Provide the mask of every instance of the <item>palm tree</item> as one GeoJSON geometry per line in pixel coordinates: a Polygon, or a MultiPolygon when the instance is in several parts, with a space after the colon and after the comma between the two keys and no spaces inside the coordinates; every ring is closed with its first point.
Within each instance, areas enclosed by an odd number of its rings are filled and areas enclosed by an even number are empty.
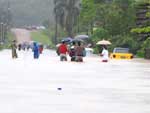
{"type": "Polygon", "coordinates": [[[66,31],[68,32],[68,36],[71,37],[73,37],[73,29],[74,25],[78,24],[77,23],[78,18],[79,14],[79,7],[76,6],[76,5],[78,1],[79,0],[69,0],[67,6],[67,10],[66,25],[66,31]]]}
{"type": "MultiPolygon", "coordinates": [[[[79,14],[79,6],[78,8],[77,4],[79,0],[54,0],[55,6],[54,10],[56,23],[60,25],[62,28],[66,28],[64,29],[66,30],[69,37],[73,37],[73,29],[74,25],[78,22],[77,21],[79,14]]],[[[57,24],[56,27],[57,29],[57,24]]]]}
{"type": "Polygon", "coordinates": [[[58,30],[58,23],[62,26],[63,26],[64,14],[65,10],[64,12],[64,5],[66,0],[54,0],[55,7],[54,7],[55,21],[56,22],[55,25],[55,44],[57,44],[58,30]]]}

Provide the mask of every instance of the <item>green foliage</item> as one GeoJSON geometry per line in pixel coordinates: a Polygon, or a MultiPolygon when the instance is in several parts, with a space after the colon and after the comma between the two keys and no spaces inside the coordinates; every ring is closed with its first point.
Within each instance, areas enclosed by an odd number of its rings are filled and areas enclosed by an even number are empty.
{"type": "Polygon", "coordinates": [[[11,32],[8,32],[7,35],[7,41],[10,42],[15,39],[15,35],[11,32]]]}
{"type": "MultiPolygon", "coordinates": [[[[140,57],[144,57],[145,55],[145,49],[150,48],[150,39],[146,37],[145,36],[146,40],[144,41],[142,41],[138,42],[138,45],[142,45],[138,48],[140,49],[137,51],[137,56],[140,57]]],[[[147,27],[143,27],[131,29],[131,33],[134,33],[143,34],[141,33],[145,34],[150,33],[150,29],[149,22],[148,22],[144,25],[147,27]]],[[[139,0],[138,3],[138,5],[144,4],[143,5],[146,3],[150,3],[150,1],[148,0],[141,0],[143,1],[139,0]]],[[[150,17],[150,13],[148,11],[146,14],[146,17],[150,18],[148,17],[150,17]]]]}
{"type": "Polygon", "coordinates": [[[137,55],[138,57],[142,57],[143,58],[145,53],[145,49],[150,49],[150,37],[148,38],[143,42],[145,43],[142,43],[141,48],[141,49],[137,51],[137,55]]]}
{"type": "Polygon", "coordinates": [[[139,47],[138,40],[137,42],[136,38],[135,38],[130,35],[126,34],[124,35],[118,35],[111,38],[113,43],[113,47],[114,45],[113,49],[115,47],[122,47],[129,48],[132,53],[136,53],[136,51],[139,47]]]}
{"type": "Polygon", "coordinates": [[[91,29],[90,26],[91,28],[91,24],[92,26],[96,16],[96,8],[94,2],[94,0],[82,0],[82,9],[80,15],[80,23],[81,21],[80,25],[81,24],[83,29],[87,31],[87,30],[91,29]]]}
{"type": "MultiPolygon", "coordinates": [[[[110,35],[126,34],[127,33],[130,31],[130,27],[135,25],[135,12],[134,7],[130,4],[132,3],[131,0],[130,0],[127,2],[128,6],[126,9],[127,10],[123,10],[121,6],[117,4],[121,4],[120,2],[118,3],[117,1],[111,4],[104,3],[102,4],[94,4],[93,0],[92,0],[88,2],[88,0],[83,0],[82,2],[84,3],[83,6],[86,6],[82,8],[81,15],[82,20],[81,18],[82,23],[85,23],[87,29],[88,27],[89,29],[91,21],[92,22],[95,23],[100,23],[97,25],[103,27],[109,31],[110,35]]],[[[124,0],[121,1],[123,2],[122,5],[124,2],[124,0]]]]}
{"type": "Polygon", "coordinates": [[[97,4],[101,3],[105,3],[106,0],[94,0],[94,3],[97,4]]]}
{"type": "Polygon", "coordinates": [[[114,0],[114,1],[120,8],[124,10],[128,9],[129,5],[134,1],[132,0],[114,0]]]}
{"type": "Polygon", "coordinates": [[[47,34],[48,32],[44,30],[45,31],[39,31],[31,32],[31,37],[33,41],[36,41],[46,45],[53,45],[48,35],[47,34]]]}
{"type": "Polygon", "coordinates": [[[134,0],[137,2],[141,4],[142,3],[150,3],[150,0],[134,0]]]}
{"type": "Polygon", "coordinates": [[[95,44],[98,40],[99,41],[103,39],[108,39],[109,37],[108,31],[106,29],[102,28],[99,28],[95,30],[92,36],[92,40],[95,44]]]}
{"type": "Polygon", "coordinates": [[[94,18],[96,16],[95,13],[96,10],[95,5],[93,0],[88,1],[90,0],[83,0],[82,3],[82,8],[80,16],[82,21],[83,21],[83,23],[87,24],[91,22],[94,18]]]}
{"type": "Polygon", "coordinates": [[[136,57],[143,58],[144,58],[144,52],[145,54],[144,50],[138,50],[136,55],[138,56],[136,57]]]}
{"type": "Polygon", "coordinates": [[[15,39],[15,35],[11,32],[9,31],[6,36],[6,42],[4,44],[0,44],[0,50],[5,49],[10,49],[10,43],[13,42],[11,41],[15,39]]]}
{"type": "Polygon", "coordinates": [[[146,39],[142,45],[142,48],[145,49],[150,48],[150,37],[146,39]]]}
{"type": "Polygon", "coordinates": [[[146,15],[146,17],[150,18],[150,12],[147,12],[146,15]]]}
{"type": "Polygon", "coordinates": [[[94,46],[96,47],[92,50],[94,50],[94,54],[98,54],[102,51],[101,46],[94,46]]]}
{"type": "MultiPolygon", "coordinates": [[[[91,39],[95,45],[96,43],[96,42],[103,39],[107,39],[111,41],[112,43],[111,47],[110,45],[110,50],[113,50],[114,47],[126,47],[130,49],[132,53],[136,54],[137,50],[139,54],[143,55],[142,51],[138,51],[140,49],[143,42],[138,41],[135,35],[136,34],[130,34],[134,32],[141,33],[148,33],[150,32],[150,28],[149,26],[142,28],[131,29],[136,27],[136,15],[137,3],[139,4],[140,2],[139,1],[140,1],[144,3],[150,3],[149,0],[139,0],[138,3],[136,0],[113,0],[113,2],[105,2],[105,0],[82,0],[82,10],[80,16],[80,25],[82,29],[82,32],[88,32],[92,27],[93,24],[93,28],[96,28],[93,33],[91,37],[93,37],[91,39]]],[[[95,50],[96,52],[100,49],[96,47],[95,50]]],[[[149,13],[146,13],[147,17],[149,17],[150,15],[149,13]]]]}
{"type": "MultiPolygon", "coordinates": [[[[82,26],[86,26],[86,29],[90,29],[91,25],[90,27],[91,22],[93,22],[96,29],[93,33],[91,37],[94,44],[98,41],[103,39],[107,39],[111,41],[112,43],[110,50],[113,50],[114,47],[127,47],[131,49],[131,51],[134,52],[134,54],[138,47],[137,41],[133,36],[132,37],[130,32],[131,28],[135,26],[135,19],[136,17],[135,8],[133,4],[134,2],[131,0],[114,0],[114,2],[110,3],[112,2],[107,3],[102,0],[100,0],[96,1],[96,5],[94,2],[96,0],[83,0],[82,3],[83,8],[82,6],[81,16],[82,26]]],[[[98,49],[96,46],[95,51],[98,51],[98,49]]]]}
{"type": "Polygon", "coordinates": [[[133,33],[150,33],[150,26],[146,27],[140,28],[135,28],[130,31],[133,33]]]}

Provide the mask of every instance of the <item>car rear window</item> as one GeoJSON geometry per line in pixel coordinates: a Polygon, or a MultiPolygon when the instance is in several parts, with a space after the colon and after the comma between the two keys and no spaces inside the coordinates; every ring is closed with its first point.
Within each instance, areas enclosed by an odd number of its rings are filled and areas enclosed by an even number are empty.
{"type": "Polygon", "coordinates": [[[129,49],[127,48],[115,48],[113,52],[114,53],[129,53],[129,49]]]}

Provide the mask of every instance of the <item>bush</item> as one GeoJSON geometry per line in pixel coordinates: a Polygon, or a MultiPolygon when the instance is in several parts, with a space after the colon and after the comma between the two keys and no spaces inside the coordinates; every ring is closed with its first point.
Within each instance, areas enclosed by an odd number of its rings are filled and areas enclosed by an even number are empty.
{"type": "Polygon", "coordinates": [[[94,54],[99,54],[100,52],[100,47],[96,46],[94,49],[94,54]]]}
{"type": "Polygon", "coordinates": [[[145,49],[150,48],[150,37],[148,37],[144,42],[142,45],[142,48],[145,49]]]}
{"type": "Polygon", "coordinates": [[[113,50],[113,48],[118,47],[129,48],[131,53],[136,54],[138,47],[139,49],[139,44],[137,40],[135,40],[137,39],[132,36],[127,34],[128,35],[118,35],[111,37],[112,41],[112,45],[110,46],[110,50],[113,50]]]}
{"type": "Polygon", "coordinates": [[[150,15],[150,12],[147,12],[146,14],[146,18],[147,16],[149,19],[150,15]]]}
{"type": "Polygon", "coordinates": [[[150,49],[150,37],[146,39],[142,45],[140,50],[137,52],[137,55],[138,57],[142,57],[142,59],[145,55],[145,51],[146,49],[150,49]]]}
{"type": "Polygon", "coordinates": [[[140,28],[135,28],[130,31],[133,33],[149,33],[150,31],[150,26],[146,27],[140,28]]]}
{"type": "Polygon", "coordinates": [[[101,27],[101,28],[96,29],[93,34],[92,36],[92,40],[95,44],[98,40],[99,41],[103,39],[107,39],[109,36],[109,34],[107,30],[101,27]]]}
{"type": "Polygon", "coordinates": [[[137,50],[137,55],[136,53],[137,57],[142,58],[144,58],[144,52],[145,54],[144,50],[139,50],[138,52],[137,50]]]}

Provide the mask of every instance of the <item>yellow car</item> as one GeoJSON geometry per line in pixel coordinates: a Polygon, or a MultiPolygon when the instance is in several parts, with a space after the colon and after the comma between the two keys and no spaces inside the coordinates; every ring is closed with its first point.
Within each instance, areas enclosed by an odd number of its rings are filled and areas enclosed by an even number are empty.
{"type": "Polygon", "coordinates": [[[114,48],[113,53],[110,54],[110,58],[113,59],[132,59],[133,58],[133,54],[131,53],[129,53],[129,48],[121,48],[117,47],[119,48],[114,48]]]}

